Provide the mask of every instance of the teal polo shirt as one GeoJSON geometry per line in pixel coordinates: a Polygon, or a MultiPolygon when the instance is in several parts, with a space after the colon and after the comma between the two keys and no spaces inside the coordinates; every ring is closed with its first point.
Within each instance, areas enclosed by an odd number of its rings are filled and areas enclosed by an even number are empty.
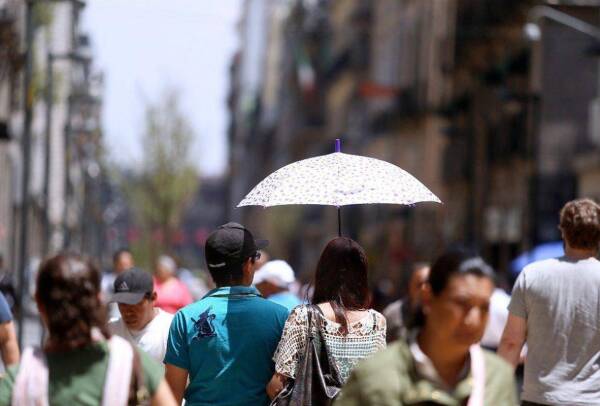
{"type": "Polygon", "coordinates": [[[186,389],[184,397],[187,405],[193,406],[208,405],[266,405],[270,403],[266,393],[266,386],[274,372],[273,355],[279,342],[288,313],[286,308],[263,298],[254,287],[234,286],[214,289],[200,300],[179,310],[175,315],[170,328],[166,353],[164,362],[187,370],[189,374],[189,384],[186,389]]]}

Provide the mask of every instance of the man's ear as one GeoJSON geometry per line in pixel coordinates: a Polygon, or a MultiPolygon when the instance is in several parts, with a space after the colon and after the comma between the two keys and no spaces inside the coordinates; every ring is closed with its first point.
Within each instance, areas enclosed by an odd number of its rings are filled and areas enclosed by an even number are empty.
{"type": "Polygon", "coordinates": [[[153,302],[157,300],[157,292],[155,291],[153,291],[151,296],[150,299],[153,302]]]}
{"type": "Polygon", "coordinates": [[[561,226],[560,225],[557,227],[560,233],[561,238],[564,242],[565,239],[564,232],[561,226]]]}
{"type": "Polygon", "coordinates": [[[244,260],[243,267],[243,272],[246,273],[247,271],[252,269],[253,265],[253,258],[249,257],[245,262],[244,260]]]}
{"type": "Polygon", "coordinates": [[[250,281],[250,283],[252,282],[254,275],[254,259],[252,258],[248,258],[244,263],[242,268],[244,279],[250,281]]]}

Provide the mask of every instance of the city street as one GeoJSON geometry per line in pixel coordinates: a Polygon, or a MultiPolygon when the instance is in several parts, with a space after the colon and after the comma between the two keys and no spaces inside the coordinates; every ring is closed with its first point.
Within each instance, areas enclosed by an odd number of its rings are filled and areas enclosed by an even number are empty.
{"type": "Polygon", "coordinates": [[[322,393],[294,394],[294,400],[323,396],[312,404],[357,405],[372,395],[399,406],[421,402],[502,406],[517,403],[599,405],[600,397],[589,387],[600,384],[598,343],[590,326],[597,326],[598,202],[600,198],[600,0],[348,0],[344,1],[190,0],[0,0],[0,292],[0,404],[121,404],[131,392],[138,403],[185,404],[269,405],[270,398],[293,392],[297,376],[318,376],[317,372],[296,370],[313,332],[324,327],[327,346],[316,348],[340,362],[325,373],[334,383],[322,393]],[[10,381],[4,365],[23,364],[41,375],[10,381]],[[392,375],[406,365],[415,365],[416,376],[392,375]],[[384,384],[389,376],[402,383],[403,392],[384,384]],[[23,359],[27,346],[44,349],[23,359]],[[349,379],[355,386],[343,396],[343,387],[349,379]],[[106,361],[116,352],[123,365],[106,361]],[[236,381],[248,386],[223,390],[236,381]]]}

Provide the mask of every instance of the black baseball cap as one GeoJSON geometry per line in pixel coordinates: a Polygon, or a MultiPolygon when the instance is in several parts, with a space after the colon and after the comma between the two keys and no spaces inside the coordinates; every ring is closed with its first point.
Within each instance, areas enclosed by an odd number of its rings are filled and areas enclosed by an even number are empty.
{"type": "Polygon", "coordinates": [[[114,281],[114,293],[109,301],[114,302],[133,305],[141,302],[145,295],[154,291],[153,280],[150,274],[138,268],[132,268],[120,274],[114,281]]]}
{"type": "Polygon", "coordinates": [[[220,226],[210,234],[205,244],[205,255],[207,265],[210,271],[215,271],[226,270],[232,266],[243,263],[243,261],[252,256],[259,250],[264,248],[269,245],[267,240],[256,240],[250,231],[240,224],[232,222],[220,226]]]}

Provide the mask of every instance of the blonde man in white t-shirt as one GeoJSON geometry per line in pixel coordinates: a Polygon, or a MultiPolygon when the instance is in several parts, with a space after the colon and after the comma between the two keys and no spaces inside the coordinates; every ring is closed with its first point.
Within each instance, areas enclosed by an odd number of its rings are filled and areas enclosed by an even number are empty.
{"type": "Polygon", "coordinates": [[[114,281],[114,293],[110,301],[117,303],[121,317],[113,319],[108,323],[109,330],[114,334],[118,335],[137,345],[157,361],[162,364],[166,350],[168,334],[173,315],[166,312],[154,306],[157,296],[154,290],[152,276],[143,270],[134,268],[120,274],[114,281]]]}

